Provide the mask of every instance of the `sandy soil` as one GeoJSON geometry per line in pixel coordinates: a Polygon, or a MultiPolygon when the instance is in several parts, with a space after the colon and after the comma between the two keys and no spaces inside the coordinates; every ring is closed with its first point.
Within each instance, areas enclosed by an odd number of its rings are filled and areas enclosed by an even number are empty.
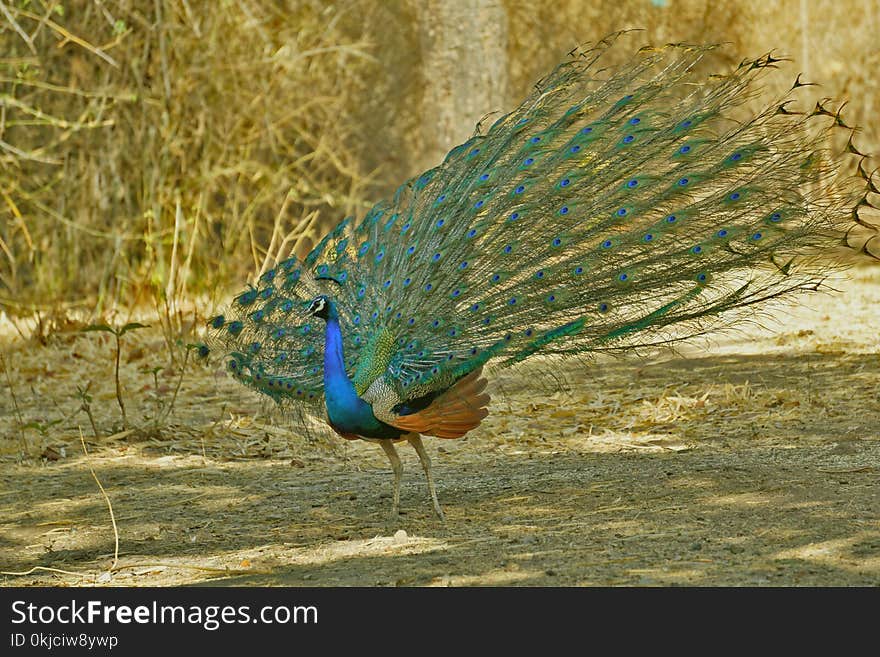
{"type": "Polygon", "coordinates": [[[447,523],[434,519],[417,458],[409,447],[401,447],[406,469],[400,520],[389,521],[391,474],[381,450],[370,444],[345,442],[318,430],[307,437],[285,428],[290,422],[214,368],[188,368],[172,413],[163,418],[180,374],[173,366],[152,374],[151,369],[168,361],[159,332],[147,329],[126,335],[123,372],[126,406],[135,431],[122,432],[113,389],[112,344],[101,334],[57,334],[46,347],[7,339],[6,366],[17,401],[13,404],[5,372],[0,371],[0,579],[2,585],[173,585],[879,585],[880,577],[880,268],[858,269],[839,295],[811,297],[770,330],[758,328],[649,359],[599,360],[587,366],[535,364],[494,378],[492,416],[463,441],[429,441],[447,523]],[[97,440],[75,391],[89,380],[97,440]],[[118,562],[114,568],[114,533],[107,504],[89,469],[99,478],[113,507],[119,537],[118,562]],[[79,429],[84,432],[90,456],[83,456],[79,429]]]}

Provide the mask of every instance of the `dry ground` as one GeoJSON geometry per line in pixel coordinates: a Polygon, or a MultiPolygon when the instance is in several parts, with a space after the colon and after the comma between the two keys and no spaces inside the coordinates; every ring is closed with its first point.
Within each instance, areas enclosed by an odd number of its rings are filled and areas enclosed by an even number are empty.
{"type": "Polygon", "coordinates": [[[447,520],[444,526],[433,518],[416,456],[406,447],[401,519],[389,522],[391,472],[377,446],[344,442],[319,432],[309,438],[285,430],[283,417],[214,368],[195,366],[188,369],[172,414],[162,420],[178,378],[174,369],[149,372],[168,360],[158,333],[146,330],[126,335],[123,377],[130,420],[140,428],[120,433],[112,377],[111,345],[102,334],[59,334],[45,347],[8,340],[5,360],[17,402],[14,406],[4,371],[0,371],[0,566],[0,584],[14,585],[585,585],[879,585],[880,574],[880,268],[859,269],[836,296],[810,298],[771,330],[754,329],[650,360],[600,360],[587,367],[540,364],[496,377],[491,418],[463,441],[430,441],[447,520]],[[91,380],[92,407],[101,437],[97,440],[74,392],[91,380]],[[112,503],[119,534],[119,561],[113,570],[114,536],[107,505],[89,470],[93,469],[112,503]],[[91,455],[84,457],[78,437],[81,426],[91,455]],[[558,379],[564,390],[550,393],[558,379]]]}

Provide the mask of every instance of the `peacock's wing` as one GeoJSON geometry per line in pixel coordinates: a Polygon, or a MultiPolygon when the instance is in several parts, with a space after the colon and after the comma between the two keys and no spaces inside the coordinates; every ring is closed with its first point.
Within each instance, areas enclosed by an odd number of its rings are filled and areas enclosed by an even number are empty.
{"type": "MultiPolygon", "coordinates": [[[[302,401],[319,411],[323,398],[323,335],[324,323],[305,312],[315,296],[328,292],[326,281],[317,280],[309,269],[303,267],[296,257],[291,257],[263,274],[257,284],[240,293],[223,313],[212,318],[208,321],[207,342],[210,351],[225,354],[227,370],[241,382],[279,401],[294,399],[302,401]]],[[[349,353],[356,359],[357,345],[351,345],[349,353]]]]}

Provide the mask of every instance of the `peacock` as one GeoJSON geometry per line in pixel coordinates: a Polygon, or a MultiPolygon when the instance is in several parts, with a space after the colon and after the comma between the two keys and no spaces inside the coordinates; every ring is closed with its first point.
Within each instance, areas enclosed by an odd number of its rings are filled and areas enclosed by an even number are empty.
{"type": "MultiPolygon", "coordinates": [[[[829,135],[834,128],[850,129],[825,100],[809,111],[797,112],[792,101],[804,84],[799,76],[785,96],[754,112],[762,78],[782,60],[770,54],[743,63],[721,76],[699,73],[714,45],[673,44],[642,47],[616,67],[607,63],[619,49],[619,33],[571,52],[519,106],[450,151],[442,164],[405,182],[390,201],[378,203],[360,221],[344,218],[302,259],[292,255],[265,271],[208,324],[203,354],[220,352],[232,377],[283,404],[297,404],[307,415],[322,417],[343,438],[379,442],[394,471],[392,515],[399,513],[402,465],[394,444],[405,440],[416,450],[424,470],[434,511],[443,520],[430,460],[420,437],[459,438],[476,428],[488,414],[487,373],[535,357],[587,356],[601,352],[630,352],[690,338],[732,325],[750,311],[766,311],[773,300],[819,289],[833,264],[818,256],[845,240],[848,227],[869,224],[860,216],[878,191],[860,161],[857,175],[843,172],[843,154],[832,154],[829,135]]],[[[860,157],[850,135],[846,151],[860,157]]]]}

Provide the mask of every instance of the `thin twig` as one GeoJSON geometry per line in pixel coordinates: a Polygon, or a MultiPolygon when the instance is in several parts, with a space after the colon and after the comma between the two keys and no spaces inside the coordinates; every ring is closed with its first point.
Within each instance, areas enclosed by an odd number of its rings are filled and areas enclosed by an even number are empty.
{"type": "Polygon", "coordinates": [[[244,574],[271,574],[273,571],[267,571],[251,569],[242,569],[220,568],[194,565],[190,564],[184,564],[164,563],[159,562],[155,563],[139,563],[129,564],[117,567],[115,571],[137,568],[162,567],[163,568],[178,568],[194,570],[218,574],[227,574],[231,575],[244,574]]]}
{"type": "Polygon", "coordinates": [[[42,571],[59,573],[81,577],[86,576],[86,573],[80,573],[73,571],[69,571],[51,567],[35,566],[25,571],[0,571],[0,575],[21,576],[25,576],[33,573],[37,571],[42,571]]]}
{"type": "Polygon", "coordinates": [[[182,228],[183,220],[183,215],[180,198],[178,197],[175,204],[175,213],[173,235],[168,277],[165,294],[169,308],[168,320],[170,329],[172,318],[176,310],[179,306],[176,291],[176,278],[178,266],[178,249],[180,233],[182,228]]]}
{"type": "Polygon", "coordinates": [[[198,201],[195,212],[194,223],[191,233],[187,254],[179,278],[180,282],[176,293],[179,299],[184,299],[186,295],[186,291],[191,265],[196,243],[199,233],[199,224],[204,202],[204,191],[200,191],[198,201]]]}
{"type": "Polygon", "coordinates": [[[120,365],[121,339],[120,333],[117,329],[114,333],[116,341],[115,370],[115,387],[117,400],[122,414],[123,429],[127,429],[128,425],[127,416],[122,394],[119,372],[120,365]]]}
{"type": "Polygon", "coordinates": [[[52,21],[24,9],[12,7],[18,14],[32,19],[36,21],[41,21],[62,37],[63,37],[62,43],[69,41],[78,45],[88,51],[96,55],[114,67],[119,68],[118,62],[100,49],[81,38],[73,34],[60,25],[52,21]]]}
{"type": "Polygon", "coordinates": [[[172,411],[178,395],[184,376],[191,349],[187,348],[181,368],[180,375],[178,379],[177,384],[173,393],[172,398],[168,406],[165,410],[160,418],[160,422],[168,418],[172,411]]]}
{"type": "Polygon", "coordinates": [[[114,534],[115,542],[113,562],[109,570],[113,571],[116,567],[118,563],[119,549],[119,535],[114,513],[111,502],[105,490],[88,460],[89,455],[86,446],[81,428],[79,426],[79,432],[82,448],[87,460],[87,466],[91,474],[99,488],[108,506],[110,516],[114,534]]]}
{"type": "Polygon", "coordinates": [[[31,52],[36,55],[37,51],[30,37],[17,22],[6,6],[4,2],[0,2],[0,10],[13,28],[25,42],[28,46],[31,52]]]}

